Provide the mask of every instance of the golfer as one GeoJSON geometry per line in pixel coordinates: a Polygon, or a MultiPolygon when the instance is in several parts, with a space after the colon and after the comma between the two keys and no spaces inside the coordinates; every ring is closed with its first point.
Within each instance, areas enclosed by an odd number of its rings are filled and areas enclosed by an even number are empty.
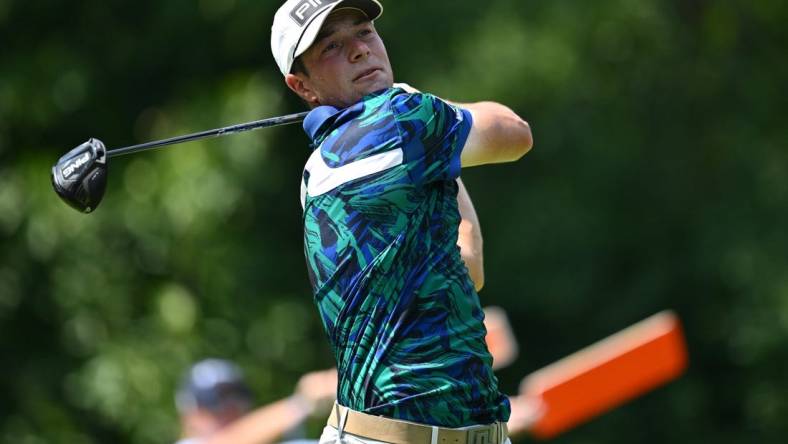
{"type": "Polygon", "coordinates": [[[382,5],[374,0],[288,0],[275,14],[271,40],[273,55],[288,87],[313,109],[303,123],[314,149],[305,166],[301,190],[303,208],[305,253],[315,301],[334,353],[338,370],[337,402],[320,442],[350,442],[486,444],[508,442],[505,424],[510,414],[509,401],[499,390],[484,337],[483,314],[476,291],[482,284],[481,235],[470,198],[459,180],[461,167],[519,160],[532,146],[530,127],[506,106],[490,102],[457,105],[393,82],[393,72],[383,43],[373,23],[382,13],[382,5]]]}

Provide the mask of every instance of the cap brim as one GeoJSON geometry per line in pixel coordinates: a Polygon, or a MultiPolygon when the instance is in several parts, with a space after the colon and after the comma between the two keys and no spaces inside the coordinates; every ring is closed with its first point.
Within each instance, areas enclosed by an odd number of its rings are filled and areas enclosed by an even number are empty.
{"type": "Polygon", "coordinates": [[[351,8],[360,10],[371,20],[377,19],[383,13],[383,6],[376,0],[344,0],[331,5],[316,14],[306,26],[297,45],[293,54],[293,61],[310,48],[314,42],[323,24],[332,11],[339,9],[351,8]]]}

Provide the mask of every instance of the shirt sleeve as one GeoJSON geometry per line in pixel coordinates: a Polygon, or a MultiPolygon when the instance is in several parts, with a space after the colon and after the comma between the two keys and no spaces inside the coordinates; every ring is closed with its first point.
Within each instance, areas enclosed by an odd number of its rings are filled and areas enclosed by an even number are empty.
{"type": "Polygon", "coordinates": [[[472,126],[472,117],[469,111],[450,104],[433,95],[417,93],[419,94],[402,94],[395,96],[392,102],[400,134],[403,140],[403,161],[407,166],[409,174],[414,182],[419,183],[454,180],[460,176],[461,163],[460,158],[472,126]]]}

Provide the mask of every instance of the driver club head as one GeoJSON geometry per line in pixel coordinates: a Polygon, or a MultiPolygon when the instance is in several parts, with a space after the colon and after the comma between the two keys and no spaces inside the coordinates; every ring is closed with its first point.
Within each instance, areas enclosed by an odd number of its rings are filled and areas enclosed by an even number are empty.
{"type": "Polygon", "coordinates": [[[103,143],[97,139],[91,139],[63,155],[52,168],[52,183],[55,190],[62,200],[72,207],[83,213],[90,213],[98,206],[102,199],[106,188],[107,162],[107,151],[103,143]]]}

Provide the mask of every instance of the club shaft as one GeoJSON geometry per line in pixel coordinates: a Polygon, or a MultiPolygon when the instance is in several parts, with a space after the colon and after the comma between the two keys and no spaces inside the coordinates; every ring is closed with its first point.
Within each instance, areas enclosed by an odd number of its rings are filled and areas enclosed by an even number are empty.
{"type": "Polygon", "coordinates": [[[178,144],[213,137],[215,137],[269,127],[299,123],[303,121],[308,112],[293,114],[265,119],[201,132],[130,146],[107,151],[107,155],[111,158],[120,156],[154,149],[169,145],[178,144]]]}

